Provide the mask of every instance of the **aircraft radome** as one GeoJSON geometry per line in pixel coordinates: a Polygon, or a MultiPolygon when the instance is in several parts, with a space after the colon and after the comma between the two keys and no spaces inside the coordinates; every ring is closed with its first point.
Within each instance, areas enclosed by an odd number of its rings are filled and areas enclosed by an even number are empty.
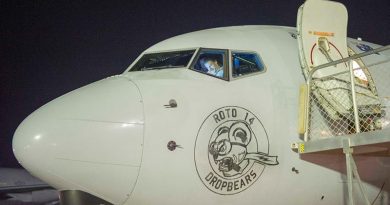
{"type": "Polygon", "coordinates": [[[239,26],[209,29],[177,36],[161,42],[144,51],[122,74],[101,80],[68,93],[46,104],[27,117],[19,126],[14,135],[13,144],[14,153],[21,165],[34,175],[60,191],[62,204],[118,204],[131,205],[168,204],[172,205],[191,204],[238,204],[242,205],[265,204],[329,204],[390,204],[390,126],[390,83],[390,53],[388,47],[346,37],[347,11],[342,4],[330,1],[308,0],[298,11],[297,28],[278,26],[239,26]]]}

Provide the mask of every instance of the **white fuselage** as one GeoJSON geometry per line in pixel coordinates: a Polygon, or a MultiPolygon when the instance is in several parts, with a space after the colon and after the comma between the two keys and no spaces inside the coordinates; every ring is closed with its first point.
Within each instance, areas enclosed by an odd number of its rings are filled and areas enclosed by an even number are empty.
{"type": "MultiPolygon", "coordinates": [[[[239,26],[213,29],[195,32],[168,39],[148,49],[144,53],[195,48],[215,48],[236,51],[252,51],[259,54],[266,68],[264,72],[226,81],[185,68],[129,72],[93,83],[54,100],[33,113],[22,123],[16,132],[13,143],[15,154],[22,165],[36,176],[60,190],[82,190],[114,204],[142,205],[153,204],[194,204],[246,204],[342,204],[346,203],[345,162],[342,155],[311,155],[302,157],[290,149],[290,144],[299,140],[298,128],[299,86],[305,82],[299,59],[297,40],[292,36],[296,34],[295,28],[269,26],[239,26]],[[260,152],[277,157],[278,164],[266,165],[255,162],[236,177],[209,175],[211,159],[207,158],[208,145],[215,128],[231,121],[243,121],[252,124],[247,116],[252,116],[254,129],[251,143],[256,143],[260,152]],[[166,148],[169,141],[174,141],[181,146],[172,151],[166,148]],[[178,103],[176,108],[166,108],[172,98],[178,103]]],[[[370,201],[374,200],[385,181],[386,185],[381,193],[382,201],[378,200],[376,204],[390,203],[389,197],[390,158],[370,157],[357,157],[356,161],[370,201]]],[[[355,40],[350,39],[350,47],[357,49],[354,45],[355,40]]],[[[365,43],[375,49],[379,45],[365,43]]],[[[357,202],[362,199],[357,195],[357,202]]]]}

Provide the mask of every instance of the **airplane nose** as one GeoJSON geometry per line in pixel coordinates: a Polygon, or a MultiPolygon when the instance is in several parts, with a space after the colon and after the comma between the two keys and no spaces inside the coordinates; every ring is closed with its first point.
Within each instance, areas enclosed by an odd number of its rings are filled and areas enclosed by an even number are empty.
{"type": "Polygon", "coordinates": [[[123,76],[116,76],[96,82],[71,92],[48,103],[34,112],[21,123],[15,132],[13,140],[13,151],[20,164],[34,175],[56,188],[60,190],[80,190],[91,194],[115,204],[121,204],[129,197],[135,185],[141,163],[144,125],[143,105],[140,92],[135,84],[123,76]]]}

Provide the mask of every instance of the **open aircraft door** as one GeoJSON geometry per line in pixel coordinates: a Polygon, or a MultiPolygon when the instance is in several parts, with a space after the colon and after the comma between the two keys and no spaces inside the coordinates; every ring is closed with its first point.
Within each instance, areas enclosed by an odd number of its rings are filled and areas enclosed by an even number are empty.
{"type": "MultiPolygon", "coordinates": [[[[323,0],[307,0],[300,8],[298,12],[297,26],[299,34],[298,37],[301,64],[304,69],[309,69],[304,73],[306,73],[316,66],[331,62],[343,58],[348,57],[347,40],[347,28],[348,16],[347,11],[343,4],[335,2],[323,0]]],[[[317,72],[318,77],[340,72],[341,71],[347,71],[348,67],[347,64],[337,64],[336,66],[332,66],[317,72]]]]}
{"type": "Polygon", "coordinates": [[[319,106],[319,111],[323,114],[325,118],[330,118],[333,122],[329,125],[334,130],[340,130],[340,121],[349,122],[341,126],[348,130],[353,121],[353,102],[351,93],[356,93],[356,101],[359,115],[372,117],[380,114],[380,103],[378,99],[377,94],[362,82],[357,82],[349,68],[350,65],[348,61],[328,66],[317,70],[316,67],[342,59],[349,57],[347,42],[347,32],[348,14],[344,5],[340,3],[324,0],[307,0],[299,9],[297,19],[298,39],[300,60],[303,71],[307,80],[312,97],[317,102],[313,103],[319,106]],[[337,125],[337,127],[332,126],[337,125]]]}

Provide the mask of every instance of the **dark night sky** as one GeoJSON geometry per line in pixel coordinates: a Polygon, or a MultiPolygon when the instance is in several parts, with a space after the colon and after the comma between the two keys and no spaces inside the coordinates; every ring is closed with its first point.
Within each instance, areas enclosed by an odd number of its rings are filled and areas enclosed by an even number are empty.
{"type": "MultiPolygon", "coordinates": [[[[240,1],[226,0],[148,1],[76,1],[60,1],[38,0],[10,1],[0,0],[0,106],[0,166],[17,166],[17,162],[13,157],[11,146],[12,136],[19,123],[33,111],[49,101],[67,92],[105,77],[121,73],[143,50],[156,43],[169,37],[197,30],[215,27],[238,25],[278,25],[295,26],[297,10],[304,0],[273,1],[269,0],[244,0],[240,1]]],[[[355,0],[343,1],[349,11],[349,23],[348,32],[350,37],[361,37],[365,40],[384,45],[390,44],[390,0],[359,1],[355,0]]]]}

